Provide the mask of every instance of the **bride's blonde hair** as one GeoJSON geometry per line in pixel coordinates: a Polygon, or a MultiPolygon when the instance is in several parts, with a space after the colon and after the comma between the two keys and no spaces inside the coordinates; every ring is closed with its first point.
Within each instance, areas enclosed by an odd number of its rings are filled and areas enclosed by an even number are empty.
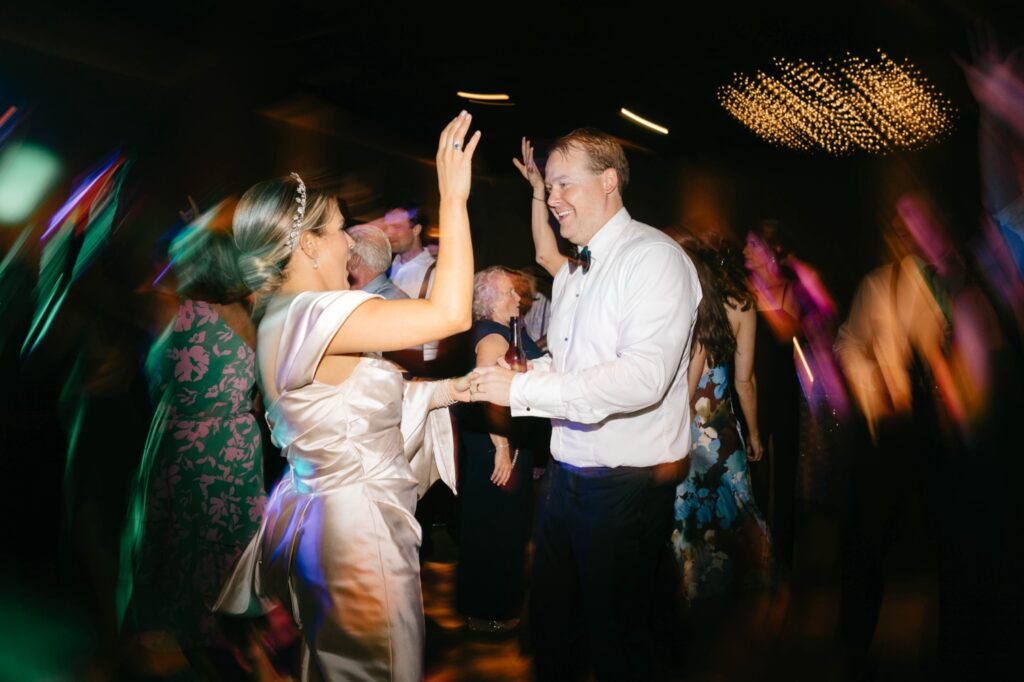
{"type": "Polygon", "coordinates": [[[289,262],[303,232],[309,231],[319,236],[335,210],[339,210],[336,197],[327,191],[319,189],[305,189],[305,214],[299,215],[301,180],[294,176],[269,180],[258,183],[244,193],[235,210],[233,221],[234,239],[239,251],[238,266],[243,281],[259,300],[273,293],[281,286],[289,262]],[[297,235],[291,235],[298,216],[302,218],[297,235]]]}

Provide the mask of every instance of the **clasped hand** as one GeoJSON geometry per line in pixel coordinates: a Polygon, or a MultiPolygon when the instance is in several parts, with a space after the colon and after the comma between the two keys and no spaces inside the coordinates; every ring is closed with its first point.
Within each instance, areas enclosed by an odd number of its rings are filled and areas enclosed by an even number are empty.
{"type": "Polygon", "coordinates": [[[497,365],[486,367],[478,367],[468,374],[463,376],[451,379],[450,389],[453,397],[460,402],[488,402],[502,406],[508,406],[512,379],[516,374],[503,359],[499,358],[497,365]]]}
{"type": "Polygon", "coordinates": [[[470,387],[473,402],[489,402],[496,405],[509,406],[512,381],[516,374],[503,359],[499,358],[497,365],[486,367],[479,367],[474,371],[470,387]]]}

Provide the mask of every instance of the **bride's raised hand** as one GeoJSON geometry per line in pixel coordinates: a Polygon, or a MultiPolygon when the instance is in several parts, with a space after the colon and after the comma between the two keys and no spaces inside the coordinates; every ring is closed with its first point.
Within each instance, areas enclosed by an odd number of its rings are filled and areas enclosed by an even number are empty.
{"type": "Polygon", "coordinates": [[[449,123],[441,133],[436,159],[440,194],[442,200],[448,199],[467,200],[470,192],[472,172],[472,157],[481,136],[481,131],[474,132],[467,143],[466,137],[472,118],[468,112],[463,111],[449,123]]]}
{"type": "Polygon", "coordinates": [[[517,169],[530,184],[534,190],[535,196],[539,193],[542,197],[544,194],[544,180],[534,160],[534,151],[532,145],[528,139],[523,137],[521,142],[522,150],[522,161],[513,157],[513,163],[517,169]]]}

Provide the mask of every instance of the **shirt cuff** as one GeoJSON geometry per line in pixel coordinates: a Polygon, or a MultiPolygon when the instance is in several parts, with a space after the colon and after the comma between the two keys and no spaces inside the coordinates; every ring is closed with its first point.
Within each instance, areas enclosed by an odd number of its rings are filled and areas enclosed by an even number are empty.
{"type": "Polygon", "coordinates": [[[530,361],[531,365],[531,372],[548,372],[552,371],[552,358],[549,354],[545,354],[540,357],[530,361]]]}
{"type": "Polygon", "coordinates": [[[510,392],[510,409],[512,417],[527,416],[554,418],[564,418],[563,402],[561,392],[560,376],[556,373],[531,371],[513,376],[510,392]]]}

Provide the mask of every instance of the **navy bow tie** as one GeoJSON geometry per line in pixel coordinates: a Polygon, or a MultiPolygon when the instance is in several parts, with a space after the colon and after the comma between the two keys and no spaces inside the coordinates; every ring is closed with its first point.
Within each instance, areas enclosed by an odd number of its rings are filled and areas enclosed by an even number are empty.
{"type": "Polygon", "coordinates": [[[589,247],[585,246],[581,249],[577,246],[575,249],[575,255],[569,258],[569,263],[570,273],[574,273],[577,268],[581,268],[584,274],[588,273],[591,266],[591,255],[589,247]]]}

